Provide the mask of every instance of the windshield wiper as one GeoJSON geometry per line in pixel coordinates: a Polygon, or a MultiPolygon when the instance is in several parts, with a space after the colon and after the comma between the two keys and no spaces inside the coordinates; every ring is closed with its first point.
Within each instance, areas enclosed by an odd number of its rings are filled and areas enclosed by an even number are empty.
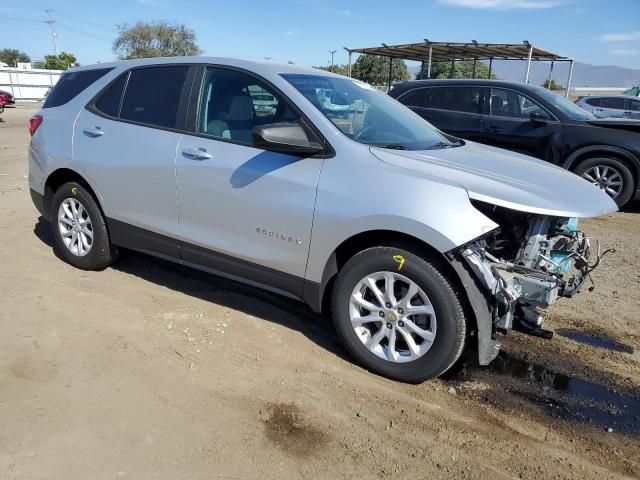
{"type": "Polygon", "coordinates": [[[389,149],[402,150],[407,150],[409,149],[405,146],[401,144],[373,144],[372,146],[389,149]]]}

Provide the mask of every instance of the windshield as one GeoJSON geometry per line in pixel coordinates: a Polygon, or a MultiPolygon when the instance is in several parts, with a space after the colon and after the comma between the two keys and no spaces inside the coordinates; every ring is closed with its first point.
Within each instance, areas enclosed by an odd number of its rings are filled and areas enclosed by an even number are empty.
{"type": "Polygon", "coordinates": [[[461,145],[461,141],[452,141],[412,111],[390,97],[367,84],[350,78],[304,74],[283,74],[282,76],[310,101],[325,116],[343,133],[350,138],[361,143],[384,148],[411,150],[420,150],[451,147],[461,145]]]}
{"type": "Polygon", "coordinates": [[[594,115],[562,96],[542,87],[534,86],[533,88],[537,94],[553,105],[557,109],[572,120],[591,120],[596,118],[594,115]]]}

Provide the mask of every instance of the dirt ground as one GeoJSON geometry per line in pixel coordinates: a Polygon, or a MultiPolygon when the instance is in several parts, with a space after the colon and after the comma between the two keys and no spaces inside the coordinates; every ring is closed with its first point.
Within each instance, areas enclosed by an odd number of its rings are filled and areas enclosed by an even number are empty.
{"type": "Polygon", "coordinates": [[[489,368],[479,368],[469,361],[454,375],[415,386],[385,380],[354,365],[339,345],[330,323],[294,301],[127,251],[114,267],[101,272],[79,272],[53,255],[50,229],[30,202],[27,180],[27,121],[34,107],[7,110],[0,125],[0,479],[227,479],[410,478],[529,479],[552,478],[601,479],[640,478],[640,212],[634,210],[584,222],[584,230],[616,250],[593,275],[596,290],[560,302],[550,310],[547,327],[567,334],[583,332],[622,351],[601,348],[557,334],[550,342],[512,332],[505,341],[505,354],[489,368]]]}

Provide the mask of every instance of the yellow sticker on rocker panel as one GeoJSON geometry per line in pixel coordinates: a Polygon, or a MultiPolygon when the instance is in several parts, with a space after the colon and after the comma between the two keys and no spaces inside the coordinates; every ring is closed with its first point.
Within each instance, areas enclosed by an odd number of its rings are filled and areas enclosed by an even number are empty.
{"type": "Polygon", "coordinates": [[[398,267],[397,269],[399,272],[402,268],[405,262],[405,258],[401,255],[395,255],[394,257],[393,255],[393,260],[398,263],[398,267]]]}

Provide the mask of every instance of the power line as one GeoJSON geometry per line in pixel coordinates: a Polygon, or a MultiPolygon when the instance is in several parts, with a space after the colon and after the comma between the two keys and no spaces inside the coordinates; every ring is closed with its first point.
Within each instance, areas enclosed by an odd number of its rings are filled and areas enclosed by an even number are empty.
{"type": "Polygon", "coordinates": [[[43,22],[48,24],[52,32],[53,45],[54,49],[54,53],[57,57],[58,53],[58,35],[55,26],[56,26],[56,22],[53,16],[54,10],[50,9],[46,9],[44,13],[48,13],[49,19],[43,22]]]}

